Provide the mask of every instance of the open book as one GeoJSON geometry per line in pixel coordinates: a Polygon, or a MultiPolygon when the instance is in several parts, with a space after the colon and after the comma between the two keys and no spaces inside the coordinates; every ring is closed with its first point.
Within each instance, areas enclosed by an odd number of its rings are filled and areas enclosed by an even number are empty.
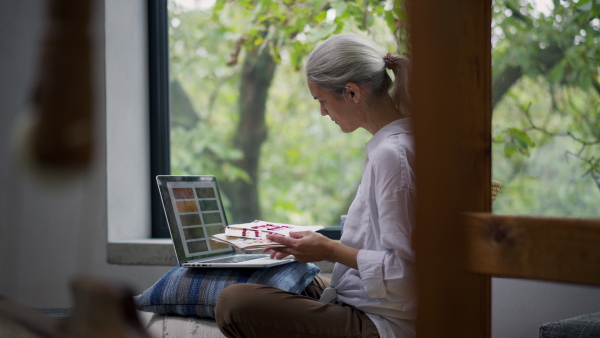
{"type": "Polygon", "coordinates": [[[252,250],[276,247],[284,247],[280,244],[272,241],[266,238],[266,234],[274,234],[288,237],[290,232],[299,231],[317,231],[324,228],[321,226],[303,226],[279,223],[268,222],[257,220],[250,223],[236,224],[230,225],[225,228],[225,233],[215,234],[212,239],[213,241],[227,244],[243,250],[252,250]]]}

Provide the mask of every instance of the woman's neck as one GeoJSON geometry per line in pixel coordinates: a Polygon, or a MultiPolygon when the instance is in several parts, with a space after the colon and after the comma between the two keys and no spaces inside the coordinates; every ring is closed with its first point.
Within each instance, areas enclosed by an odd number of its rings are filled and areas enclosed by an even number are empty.
{"type": "Polygon", "coordinates": [[[367,104],[368,109],[367,118],[363,127],[373,135],[374,135],[383,127],[392,122],[405,117],[398,109],[391,98],[388,94],[385,94],[380,97],[367,104]]]}

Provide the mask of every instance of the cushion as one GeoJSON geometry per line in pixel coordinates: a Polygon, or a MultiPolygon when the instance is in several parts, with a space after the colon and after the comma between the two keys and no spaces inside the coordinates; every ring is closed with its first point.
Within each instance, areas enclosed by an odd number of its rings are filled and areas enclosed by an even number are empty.
{"type": "Polygon", "coordinates": [[[546,323],[540,327],[539,338],[550,338],[589,337],[600,337],[600,312],[587,314],[554,322],[546,323]]]}
{"type": "Polygon", "coordinates": [[[199,318],[191,316],[184,317],[173,315],[163,315],[147,312],[137,311],[138,316],[143,326],[151,337],[158,338],[226,338],[219,329],[215,320],[207,318],[199,318]]]}
{"type": "Polygon", "coordinates": [[[316,265],[309,263],[294,262],[269,268],[190,268],[174,267],[153,285],[136,298],[136,308],[141,311],[152,312],[159,314],[169,314],[185,316],[194,316],[202,318],[214,318],[214,308],[221,291],[229,285],[240,283],[251,283],[265,285],[296,293],[303,291],[320,271],[316,265]]]}

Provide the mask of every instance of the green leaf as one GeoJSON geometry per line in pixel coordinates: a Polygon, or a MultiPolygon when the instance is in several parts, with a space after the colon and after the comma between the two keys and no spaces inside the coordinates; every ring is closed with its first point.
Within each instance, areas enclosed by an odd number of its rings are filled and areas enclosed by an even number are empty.
{"type": "Polygon", "coordinates": [[[324,39],[329,36],[336,30],[337,26],[336,24],[329,23],[325,22],[321,22],[318,26],[313,29],[310,30],[307,34],[308,40],[312,42],[318,42],[324,39]]]}
{"type": "Polygon", "coordinates": [[[393,12],[399,20],[405,22],[409,22],[409,16],[407,12],[399,5],[401,4],[395,4],[393,8],[393,12]]]}
{"type": "Polygon", "coordinates": [[[372,26],[375,21],[375,16],[371,15],[369,15],[367,19],[367,23],[366,23],[368,27],[372,26]]]}
{"type": "Polygon", "coordinates": [[[588,72],[586,72],[581,75],[581,77],[580,84],[581,88],[587,91],[594,85],[592,85],[593,79],[593,75],[588,72]]]}
{"type": "Polygon", "coordinates": [[[520,153],[524,155],[529,156],[529,153],[528,144],[519,139],[516,139],[514,143],[517,149],[520,153]]]}
{"type": "Polygon", "coordinates": [[[506,144],[504,148],[504,153],[508,158],[512,157],[516,151],[514,146],[510,144],[506,144]]]}
{"type": "Polygon", "coordinates": [[[591,10],[593,5],[593,3],[589,0],[583,0],[578,3],[577,10],[584,12],[587,12],[591,10]]]}
{"type": "Polygon", "coordinates": [[[527,134],[523,130],[516,128],[509,128],[508,131],[509,133],[524,144],[530,146],[535,146],[535,144],[527,134]]]}
{"type": "Polygon", "coordinates": [[[269,50],[271,55],[276,63],[280,63],[281,62],[281,58],[280,47],[277,45],[271,43],[270,45],[269,43],[269,50]]]}
{"type": "Polygon", "coordinates": [[[558,83],[564,78],[565,66],[565,62],[563,62],[564,60],[560,62],[553,68],[552,69],[548,75],[548,78],[551,82],[558,83]]]}
{"type": "Polygon", "coordinates": [[[327,14],[327,12],[326,11],[322,11],[318,13],[314,18],[316,22],[321,22],[326,18],[327,14]]]}
{"type": "Polygon", "coordinates": [[[345,21],[336,19],[335,22],[335,23],[337,26],[334,32],[334,34],[338,34],[341,33],[345,26],[345,21]]]}
{"type": "Polygon", "coordinates": [[[334,8],[336,12],[336,16],[342,16],[345,12],[348,6],[347,5],[345,1],[337,1],[333,7],[334,8]]]}
{"type": "Polygon", "coordinates": [[[228,0],[217,0],[213,8],[213,13],[218,13],[222,11],[227,1],[228,0]]]}
{"type": "Polygon", "coordinates": [[[385,11],[384,16],[386,22],[391,32],[395,31],[396,27],[396,20],[392,12],[390,11],[385,11]]]}

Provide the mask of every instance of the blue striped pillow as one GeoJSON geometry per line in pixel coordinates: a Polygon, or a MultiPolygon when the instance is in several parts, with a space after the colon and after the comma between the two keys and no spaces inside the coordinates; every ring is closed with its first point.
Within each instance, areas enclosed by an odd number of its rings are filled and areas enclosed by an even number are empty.
{"type": "Polygon", "coordinates": [[[295,262],[269,268],[198,268],[200,269],[176,267],[172,269],[153,285],[142,293],[136,300],[136,308],[141,311],[151,312],[161,314],[187,316],[194,316],[202,318],[214,318],[214,308],[221,291],[229,285],[240,283],[251,283],[265,285],[296,293],[302,292],[320,271],[318,267],[311,263],[295,262]]]}

